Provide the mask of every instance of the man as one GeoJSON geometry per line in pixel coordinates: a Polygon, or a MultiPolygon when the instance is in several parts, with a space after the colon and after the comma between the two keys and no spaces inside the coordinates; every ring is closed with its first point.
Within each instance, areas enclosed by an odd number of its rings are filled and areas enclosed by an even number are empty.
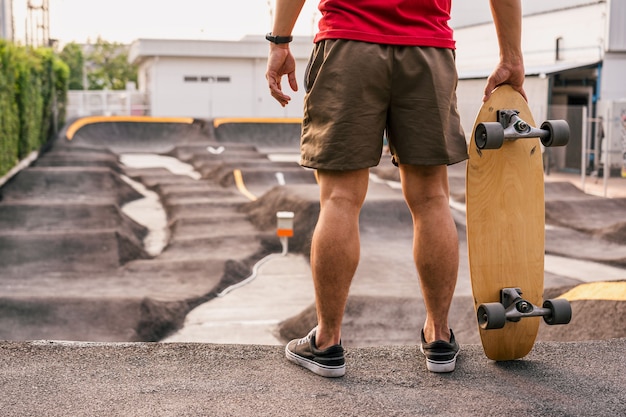
{"type": "MultiPolygon", "coordinates": [[[[351,282],[359,260],[359,214],[368,188],[369,168],[378,164],[381,156],[383,131],[386,131],[394,162],[399,168],[403,194],[412,215],[414,227],[413,251],[427,314],[421,337],[421,348],[430,372],[450,372],[454,370],[459,349],[448,323],[448,315],[458,273],[458,237],[448,204],[447,166],[467,159],[467,149],[456,106],[457,77],[454,59],[454,40],[448,24],[451,0],[321,0],[319,6],[322,16],[305,78],[306,91],[301,146],[301,165],[317,169],[320,187],[320,216],[312,239],[311,264],[315,290],[318,325],[304,338],[290,342],[285,350],[288,359],[322,376],[339,377],[345,374],[344,350],[341,344],[341,325],[351,282]]],[[[499,84],[510,84],[523,94],[524,69],[521,51],[521,0],[490,0],[500,49],[500,62],[487,80],[484,101],[499,84]]],[[[291,99],[283,91],[281,81],[285,74],[291,89],[296,91],[295,60],[289,49],[290,35],[305,0],[277,0],[273,30],[266,38],[271,42],[266,76],[272,96],[284,107],[291,99]]]]}

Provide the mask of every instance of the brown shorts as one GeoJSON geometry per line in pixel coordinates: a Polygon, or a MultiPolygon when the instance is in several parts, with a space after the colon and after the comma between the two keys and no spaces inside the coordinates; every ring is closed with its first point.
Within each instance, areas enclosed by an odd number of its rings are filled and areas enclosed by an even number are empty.
{"type": "Polygon", "coordinates": [[[305,73],[305,86],[306,90],[301,145],[301,165],[312,168],[335,170],[352,170],[376,166],[380,162],[385,131],[395,163],[415,165],[450,165],[467,159],[467,147],[456,105],[456,86],[458,81],[453,50],[446,49],[385,45],[343,40],[325,40],[316,44],[305,73]]]}

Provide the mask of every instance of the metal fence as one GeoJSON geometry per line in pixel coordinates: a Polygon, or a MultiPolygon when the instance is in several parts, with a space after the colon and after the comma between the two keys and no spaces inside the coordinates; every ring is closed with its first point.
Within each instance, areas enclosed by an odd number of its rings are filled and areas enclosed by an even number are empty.
{"type": "Polygon", "coordinates": [[[626,178],[626,101],[612,101],[599,104],[596,113],[597,117],[591,117],[586,106],[565,105],[561,106],[549,106],[548,111],[548,119],[566,119],[570,126],[570,140],[567,146],[563,148],[550,148],[545,150],[544,156],[546,173],[549,174],[551,170],[580,173],[581,177],[581,185],[584,190],[588,177],[603,180],[606,194],[606,185],[610,177],[619,177],[626,178]]]}
{"type": "Polygon", "coordinates": [[[112,115],[150,115],[149,103],[147,94],[141,92],[130,90],[115,91],[107,90],[96,91],[86,90],[72,90],[68,92],[67,118],[101,115],[109,116],[112,115]]]}

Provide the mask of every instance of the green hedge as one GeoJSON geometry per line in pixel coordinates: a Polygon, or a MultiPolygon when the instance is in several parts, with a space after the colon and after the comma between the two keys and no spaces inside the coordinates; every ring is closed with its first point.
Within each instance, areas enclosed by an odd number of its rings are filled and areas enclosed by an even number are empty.
{"type": "Polygon", "coordinates": [[[51,48],[33,48],[18,46],[0,39],[0,176],[9,171],[17,162],[25,157],[31,152],[39,149],[55,135],[58,128],[64,123],[69,75],[69,67],[57,57],[51,48]]]}

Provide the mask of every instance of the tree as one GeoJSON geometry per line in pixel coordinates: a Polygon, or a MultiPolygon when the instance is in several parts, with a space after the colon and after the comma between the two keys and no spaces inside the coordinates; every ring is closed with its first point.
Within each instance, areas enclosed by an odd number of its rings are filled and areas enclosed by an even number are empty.
{"type": "Polygon", "coordinates": [[[92,45],[86,59],[88,68],[87,72],[88,90],[100,90],[104,89],[117,90],[125,90],[127,82],[137,82],[137,67],[128,62],[128,46],[118,43],[111,43],[98,38],[96,44],[92,45]]]}
{"type": "Polygon", "coordinates": [[[59,56],[61,60],[67,64],[70,70],[69,81],[69,90],[84,90],[84,83],[85,59],[82,46],[74,42],[65,45],[59,56]]]}

